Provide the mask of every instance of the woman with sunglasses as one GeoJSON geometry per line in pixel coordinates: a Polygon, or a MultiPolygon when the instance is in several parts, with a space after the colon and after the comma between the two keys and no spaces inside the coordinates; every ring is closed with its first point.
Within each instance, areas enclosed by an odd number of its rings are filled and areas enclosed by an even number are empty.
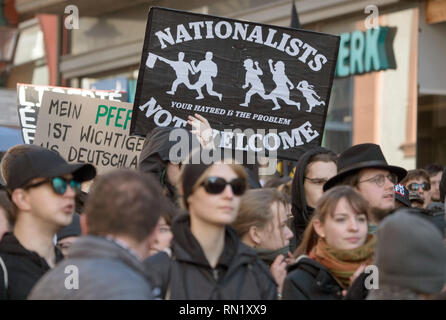
{"type": "Polygon", "coordinates": [[[353,282],[373,260],[375,240],[373,235],[368,235],[368,205],[365,199],[349,186],[338,186],[332,188],[322,196],[317,205],[313,217],[304,233],[303,241],[293,254],[297,259],[295,264],[288,269],[288,273],[283,286],[283,299],[300,300],[325,300],[342,299],[353,282]]]}
{"type": "Polygon", "coordinates": [[[173,221],[172,228],[174,238],[172,242],[170,258],[166,253],[161,252],[149,258],[146,263],[153,276],[153,284],[161,288],[161,297],[165,299],[208,300],[275,299],[277,295],[277,287],[273,277],[265,264],[257,257],[256,252],[241,243],[235,231],[229,226],[236,218],[240,204],[240,198],[245,191],[247,183],[245,170],[242,166],[235,164],[225,164],[220,161],[210,165],[200,164],[187,164],[183,166],[181,177],[182,204],[190,214],[180,216],[173,221]]]}

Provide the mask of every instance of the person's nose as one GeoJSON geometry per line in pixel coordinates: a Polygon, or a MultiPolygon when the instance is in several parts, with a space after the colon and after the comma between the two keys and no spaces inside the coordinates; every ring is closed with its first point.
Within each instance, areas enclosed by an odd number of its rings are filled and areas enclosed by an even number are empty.
{"type": "Polygon", "coordinates": [[[285,230],[285,236],[286,240],[290,240],[292,239],[294,235],[292,231],[291,231],[289,227],[286,227],[285,230]]]}
{"type": "Polygon", "coordinates": [[[385,181],[384,188],[385,191],[389,191],[394,190],[394,186],[396,186],[386,177],[385,181]]]}
{"type": "Polygon", "coordinates": [[[358,222],[357,222],[355,217],[352,217],[349,221],[349,230],[353,231],[354,232],[358,231],[358,222]]]}
{"type": "Polygon", "coordinates": [[[67,197],[74,198],[76,194],[75,190],[70,186],[70,183],[69,185],[68,183],[67,188],[64,194],[64,197],[67,197]]]}
{"type": "Polygon", "coordinates": [[[228,183],[222,193],[222,194],[224,198],[231,199],[234,197],[233,190],[232,192],[232,188],[228,183]]]}

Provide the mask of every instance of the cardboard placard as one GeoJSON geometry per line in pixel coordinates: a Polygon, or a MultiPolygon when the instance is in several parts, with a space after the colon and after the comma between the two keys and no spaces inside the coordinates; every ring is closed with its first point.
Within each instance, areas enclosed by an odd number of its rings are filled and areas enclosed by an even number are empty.
{"type": "Polygon", "coordinates": [[[339,37],[331,35],[204,15],[153,7],[149,13],[134,105],[134,112],[130,130],[131,134],[144,136],[157,126],[185,127],[188,114],[198,113],[207,118],[214,130],[214,135],[220,147],[246,151],[276,151],[279,158],[297,160],[302,153],[315,145],[321,145],[339,45],[339,37]],[[249,128],[254,130],[254,134],[248,135],[240,133],[234,134],[239,129],[243,132],[249,128]],[[224,133],[225,129],[233,132],[224,133]]]}
{"type": "Polygon", "coordinates": [[[113,101],[126,101],[127,97],[126,92],[109,90],[94,90],[74,88],[70,88],[51,86],[36,85],[17,83],[17,104],[20,124],[22,132],[22,136],[24,144],[32,144],[34,140],[38,116],[42,100],[43,94],[48,91],[68,94],[69,95],[78,95],[84,97],[107,99],[113,101]]]}
{"type": "Polygon", "coordinates": [[[138,158],[143,146],[144,138],[129,135],[129,131],[132,114],[132,104],[128,103],[89,98],[53,92],[44,92],[38,120],[34,144],[43,146],[58,153],[69,162],[80,163],[89,163],[94,165],[100,174],[110,169],[123,167],[136,169],[138,164],[138,158]]]}

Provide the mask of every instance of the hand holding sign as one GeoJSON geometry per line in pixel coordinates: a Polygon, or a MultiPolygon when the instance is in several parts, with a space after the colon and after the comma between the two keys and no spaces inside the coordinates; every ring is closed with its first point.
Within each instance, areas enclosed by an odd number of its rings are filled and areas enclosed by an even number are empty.
{"type": "Polygon", "coordinates": [[[211,149],[215,148],[214,143],[213,135],[213,131],[207,119],[202,116],[196,113],[195,116],[196,117],[189,115],[187,120],[188,124],[192,126],[191,134],[195,134],[202,147],[207,149],[211,149]]]}

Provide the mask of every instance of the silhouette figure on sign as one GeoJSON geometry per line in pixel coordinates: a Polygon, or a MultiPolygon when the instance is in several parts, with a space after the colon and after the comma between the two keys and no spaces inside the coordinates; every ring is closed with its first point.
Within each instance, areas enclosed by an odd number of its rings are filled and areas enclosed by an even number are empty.
{"type": "Polygon", "coordinates": [[[197,82],[191,87],[196,90],[199,95],[195,98],[198,100],[204,98],[201,89],[205,84],[206,88],[209,95],[218,97],[221,102],[222,98],[222,94],[218,93],[213,90],[213,82],[212,78],[217,76],[218,70],[217,64],[212,61],[213,56],[212,52],[208,51],[205,56],[205,60],[200,61],[196,67],[195,63],[195,59],[191,61],[193,72],[199,73],[200,71],[200,76],[197,82]]]}
{"type": "Polygon", "coordinates": [[[314,107],[317,106],[321,105],[325,106],[325,102],[324,101],[320,101],[318,100],[322,97],[318,96],[314,90],[314,86],[309,84],[306,80],[301,80],[296,87],[302,94],[306,99],[309,106],[309,108],[306,112],[311,112],[314,107]]]}
{"type": "Polygon", "coordinates": [[[192,74],[196,74],[189,63],[184,61],[184,52],[178,52],[178,61],[173,61],[154,54],[150,53],[146,62],[146,67],[153,68],[156,61],[158,59],[170,65],[174,70],[176,74],[177,78],[173,81],[171,89],[172,90],[165,92],[171,95],[174,95],[179,84],[183,84],[189,89],[195,89],[190,83],[189,78],[189,70],[192,74]]]}
{"type": "Polygon", "coordinates": [[[271,73],[273,74],[273,80],[277,87],[269,94],[274,102],[275,106],[272,110],[276,110],[280,109],[280,105],[278,103],[277,98],[282,100],[289,105],[295,105],[300,111],[300,103],[290,100],[290,89],[294,89],[294,86],[285,73],[285,64],[281,61],[277,61],[273,67],[273,62],[271,58],[268,61],[271,73]]]}
{"type": "Polygon", "coordinates": [[[263,71],[261,70],[257,61],[255,61],[255,67],[252,59],[246,59],[243,64],[246,71],[245,80],[245,84],[241,87],[244,89],[248,88],[249,85],[251,85],[250,89],[246,93],[245,102],[239,105],[242,106],[247,107],[251,99],[251,95],[257,94],[261,96],[265,100],[271,99],[265,92],[264,86],[259,77],[261,75],[263,75],[263,71]]]}

